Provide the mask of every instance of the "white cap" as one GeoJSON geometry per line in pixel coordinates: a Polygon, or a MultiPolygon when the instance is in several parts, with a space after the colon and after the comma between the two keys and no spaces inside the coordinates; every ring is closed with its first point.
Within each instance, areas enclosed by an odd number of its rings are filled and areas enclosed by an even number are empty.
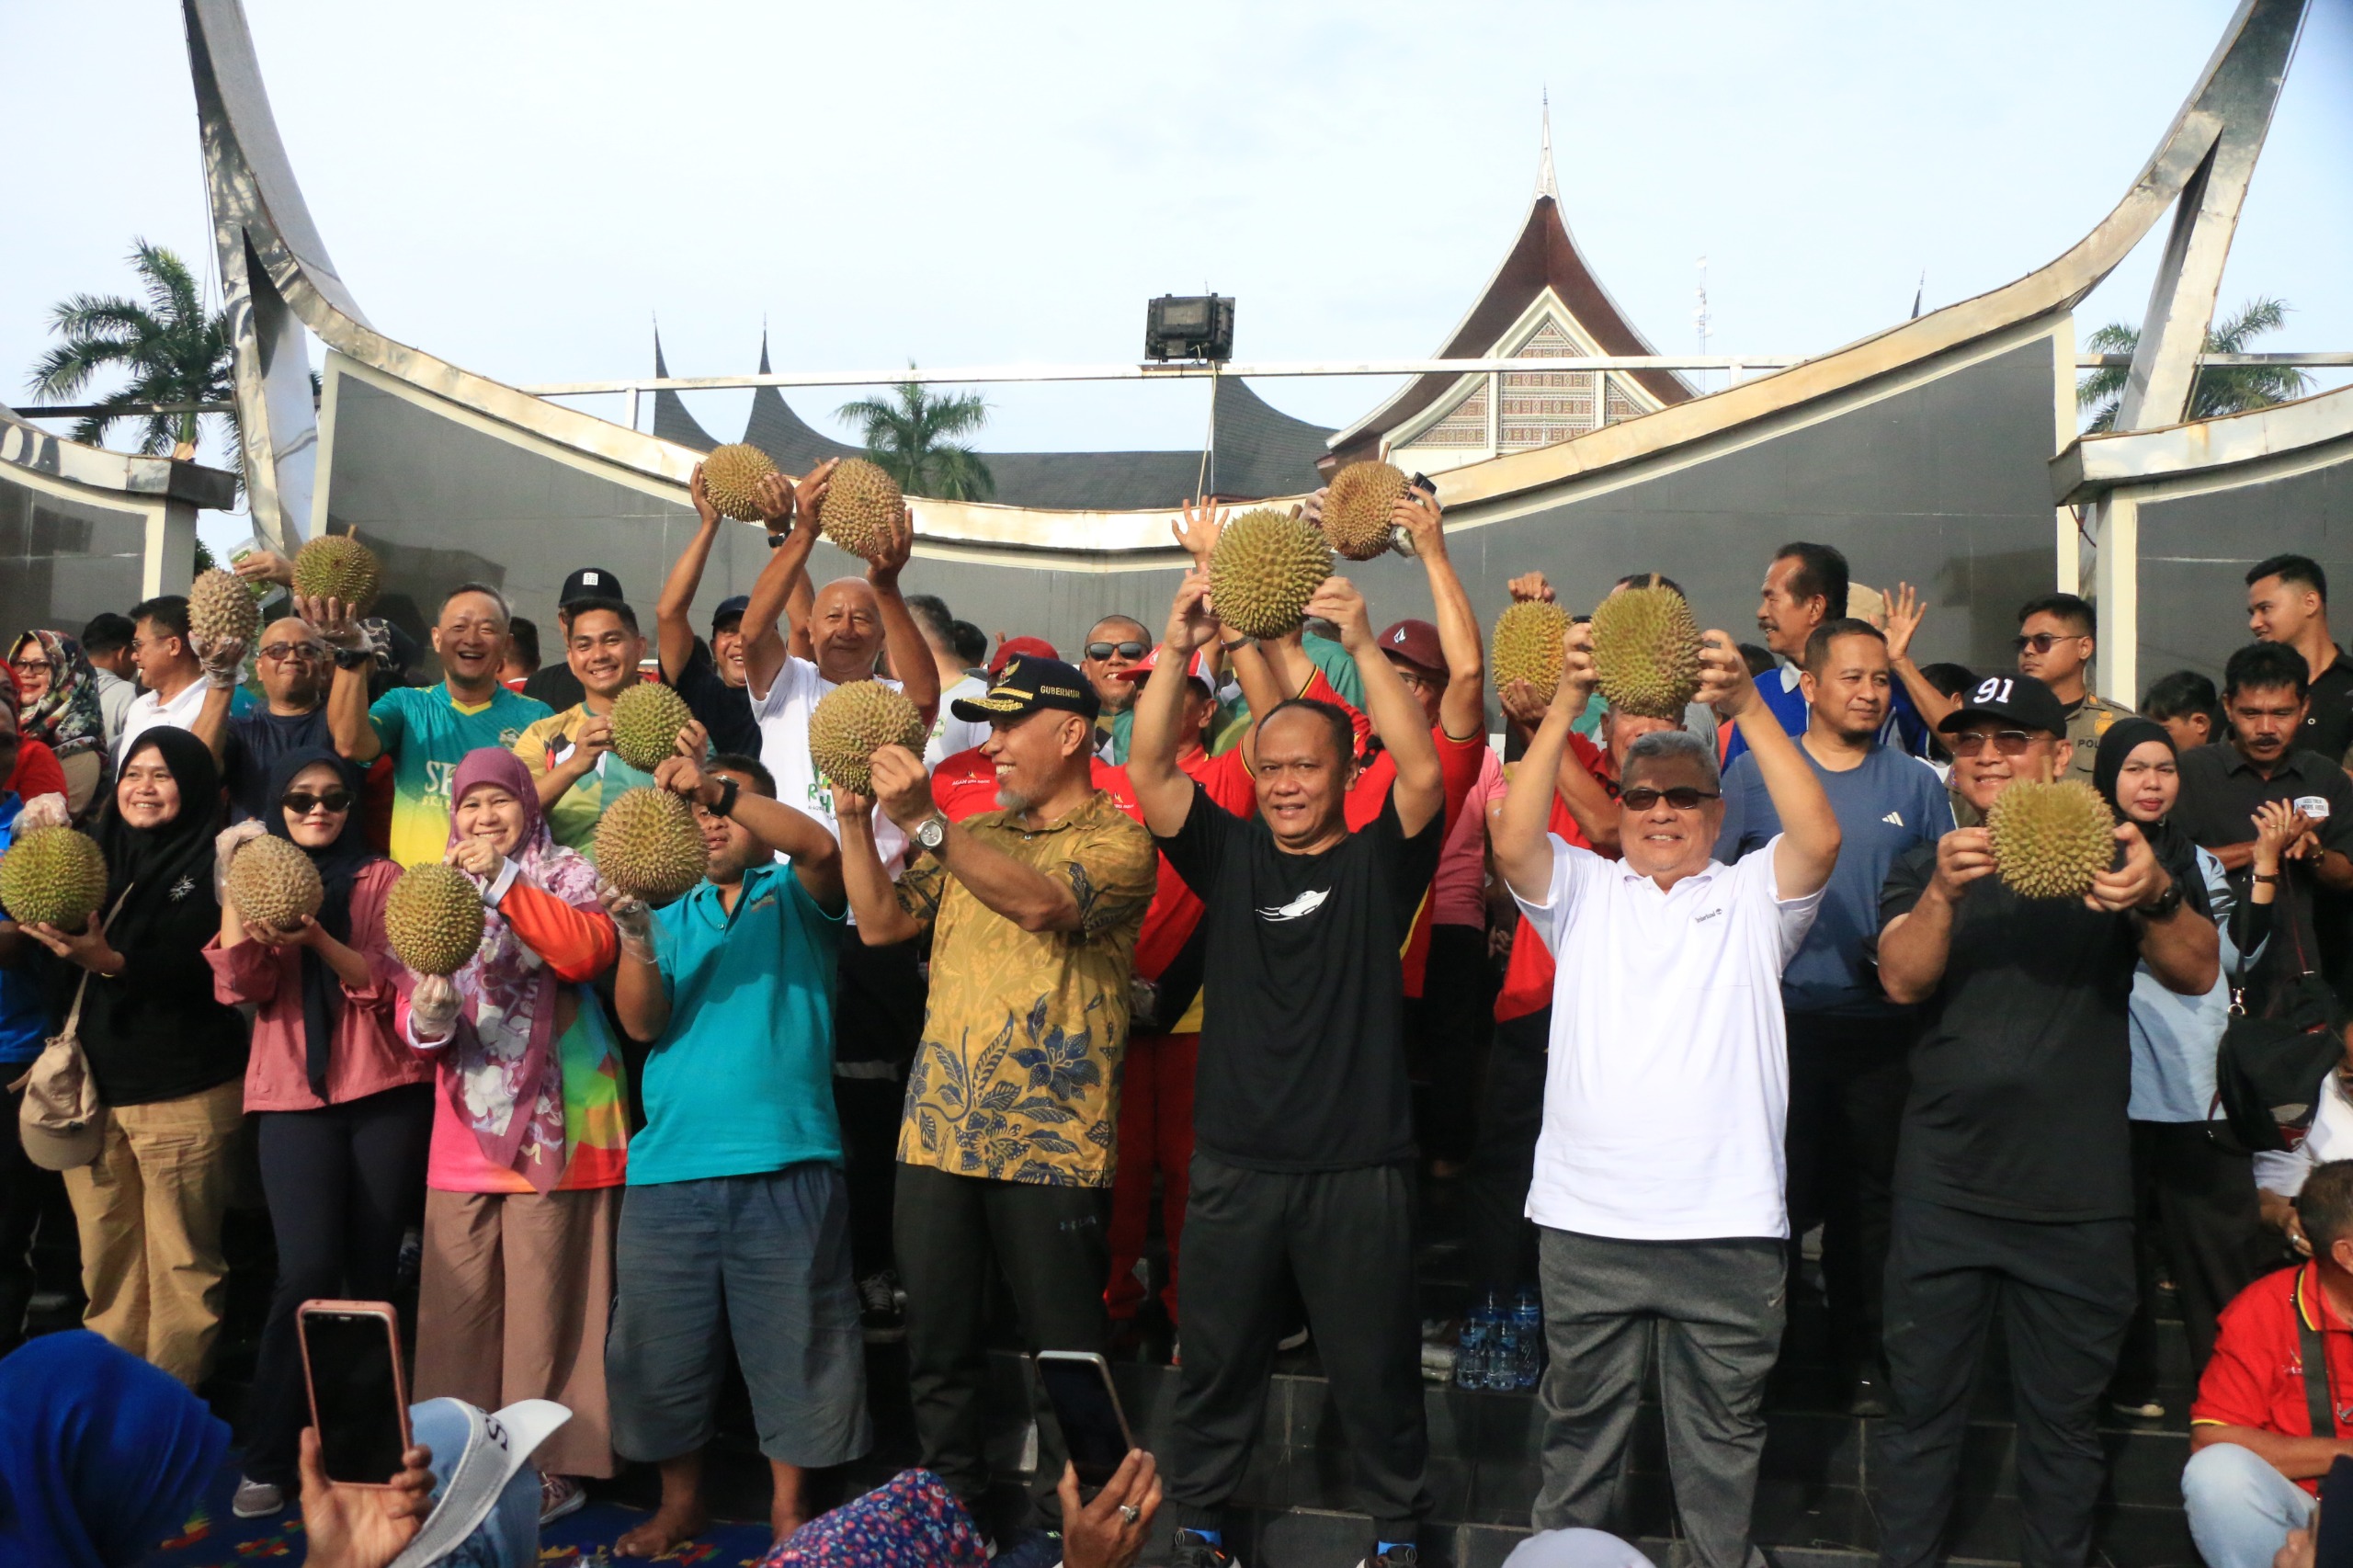
{"type": "MultiPolygon", "coordinates": [[[[434,1450],[435,1507],[419,1531],[392,1563],[392,1568],[425,1568],[445,1557],[475,1533],[499,1503],[539,1445],[571,1418],[571,1411],[556,1402],[539,1399],[519,1401],[492,1415],[457,1399],[438,1398],[411,1406],[413,1440],[434,1450]]],[[[535,1478],[530,1486],[530,1521],[536,1543],[538,1484],[535,1478]]]]}

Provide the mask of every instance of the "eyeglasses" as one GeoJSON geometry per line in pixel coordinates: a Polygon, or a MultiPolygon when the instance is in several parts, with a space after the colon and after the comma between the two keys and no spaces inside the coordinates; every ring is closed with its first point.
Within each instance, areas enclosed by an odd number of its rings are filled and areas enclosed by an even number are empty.
{"type": "Polygon", "coordinates": [[[308,662],[315,662],[324,657],[325,650],[321,644],[280,642],[267,645],[258,650],[260,656],[274,662],[290,662],[299,659],[308,662]]]}
{"type": "Polygon", "coordinates": [[[1130,660],[1140,659],[1148,650],[1148,645],[1142,642],[1131,641],[1115,643],[1105,642],[1092,642],[1085,646],[1084,653],[1087,659],[1097,661],[1108,660],[1115,654],[1130,660]]]}
{"type": "Polygon", "coordinates": [[[290,791],[281,798],[281,806],[297,816],[311,814],[312,811],[323,809],[331,813],[341,813],[348,811],[354,801],[349,790],[337,787],[315,794],[306,791],[290,791]]]}
{"type": "Polygon", "coordinates": [[[2085,634],[2058,634],[2046,632],[2030,635],[2018,635],[2012,640],[2014,649],[2020,653],[2031,650],[2039,653],[2048,653],[2058,642],[2080,640],[2085,634]]]}
{"type": "Polygon", "coordinates": [[[1673,810],[1687,812],[1697,809],[1703,801],[1721,799],[1720,792],[1701,790],[1692,787],[1676,787],[1663,790],[1649,787],[1635,787],[1622,790],[1619,798],[1627,808],[1637,812],[1647,812],[1654,808],[1663,798],[1673,810]]]}
{"type": "Polygon", "coordinates": [[[28,674],[46,674],[53,667],[51,662],[45,658],[22,658],[10,662],[13,669],[28,674]]]}
{"type": "Polygon", "coordinates": [[[2004,730],[1996,732],[1966,732],[1953,735],[1946,743],[1955,757],[1974,756],[1984,750],[1988,741],[1992,742],[1999,755],[2009,758],[2024,755],[2039,737],[2031,733],[2016,730],[2004,730]]]}

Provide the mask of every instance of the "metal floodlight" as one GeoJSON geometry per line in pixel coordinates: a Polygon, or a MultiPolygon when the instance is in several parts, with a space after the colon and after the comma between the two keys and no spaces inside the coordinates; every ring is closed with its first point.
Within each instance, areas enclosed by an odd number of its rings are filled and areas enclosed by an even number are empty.
{"type": "Polygon", "coordinates": [[[1235,302],[1233,297],[1164,295],[1149,301],[1144,355],[1154,361],[1186,359],[1223,362],[1232,358],[1235,302]]]}

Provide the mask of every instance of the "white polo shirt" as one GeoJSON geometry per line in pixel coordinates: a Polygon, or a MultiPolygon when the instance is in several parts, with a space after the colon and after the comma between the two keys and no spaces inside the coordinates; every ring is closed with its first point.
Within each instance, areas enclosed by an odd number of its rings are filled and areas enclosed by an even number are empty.
{"type": "Polygon", "coordinates": [[[1517,902],[1557,961],[1544,1109],[1526,1214],[1542,1226],[1619,1240],[1786,1237],[1783,1133],[1788,1098],[1786,1037],[1779,980],[1810,928],[1823,895],[1777,899],[1771,842],[1731,866],[1714,863],[1663,892],[1650,878],[1552,836],[1552,876],[1544,903],[1517,902]]]}
{"type": "Polygon", "coordinates": [[[207,678],[200,675],[167,703],[152,691],[139,693],[126,708],[114,754],[118,771],[127,757],[131,744],[147,729],[161,727],[191,729],[210,688],[207,678]]]}
{"type": "MultiPolygon", "coordinates": [[[[838,840],[839,829],[831,797],[830,784],[814,764],[808,744],[808,722],[818,701],[835,687],[811,661],[788,654],[766,694],[754,699],[754,715],[762,735],[761,760],[777,780],[779,800],[815,820],[838,840]]],[[[905,834],[878,805],[873,812],[874,836],[879,858],[896,877],[907,841],[905,834]]],[[[879,683],[896,691],[902,683],[881,678],[879,683]]]]}

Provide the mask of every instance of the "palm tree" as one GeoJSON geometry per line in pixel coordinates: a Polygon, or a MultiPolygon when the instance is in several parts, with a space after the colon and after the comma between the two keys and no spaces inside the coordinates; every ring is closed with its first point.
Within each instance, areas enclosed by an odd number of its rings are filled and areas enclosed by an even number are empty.
{"type": "MultiPolygon", "coordinates": [[[[233,347],[226,312],[205,312],[195,277],[175,252],[138,238],[129,260],[145,284],[145,304],[119,296],[78,294],[52,307],[50,325],[64,340],[40,359],[28,383],[35,395],[71,401],[102,370],[120,369],[129,379],[96,403],[100,412],[81,418],[72,433],[76,441],[98,445],[115,423],[128,418],[141,422],[140,453],[192,456],[202,415],[135,413],[136,404],[229,403],[234,390],[233,347]]],[[[225,415],[233,449],[241,452],[233,413],[225,415]]]]}
{"type": "Polygon", "coordinates": [[[886,471],[907,494],[946,500],[984,500],[994,492],[993,478],[984,461],[968,446],[949,438],[975,433],[986,420],[989,406],[980,393],[934,394],[922,383],[908,381],[893,386],[891,399],[867,398],[846,403],[836,411],[839,417],[862,426],[867,457],[886,471]]]}
{"type": "MultiPolygon", "coordinates": [[[[2197,374],[2188,418],[2205,419],[2282,403],[2304,395],[2312,387],[2311,378],[2294,366],[2202,366],[2197,374]]],[[[2258,298],[2244,305],[2236,315],[2209,328],[2205,335],[2203,353],[2236,354],[2248,352],[2247,344],[2260,335],[2279,328],[2290,307],[2277,299],[2258,298]]],[[[2113,428],[2129,375],[2129,367],[2103,367],[2082,376],[2077,388],[2078,407],[2093,413],[2086,430],[2101,433],[2113,428]]],[[[2138,347],[2139,329],[2114,322],[2093,332],[2084,345],[2090,353],[2130,356],[2138,347]]]]}

